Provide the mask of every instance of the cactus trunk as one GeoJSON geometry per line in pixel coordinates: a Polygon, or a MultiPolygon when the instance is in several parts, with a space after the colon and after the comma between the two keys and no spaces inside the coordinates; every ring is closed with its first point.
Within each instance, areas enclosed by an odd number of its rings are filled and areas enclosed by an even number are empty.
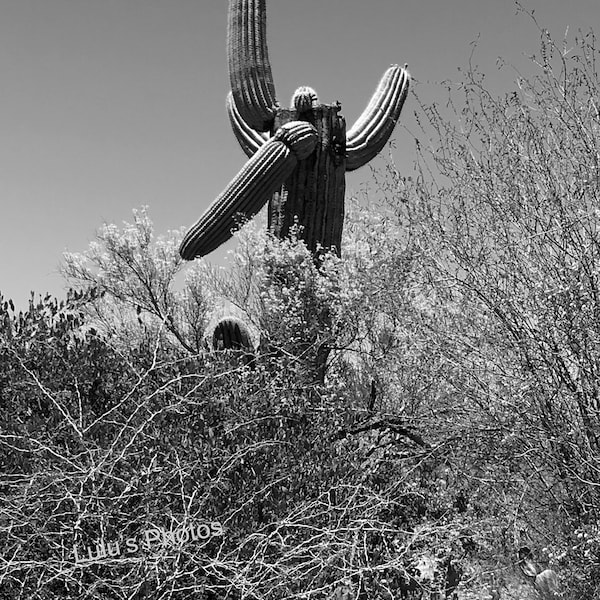
{"type": "MultiPolygon", "coordinates": [[[[316,252],[318,247],[330,248],[340,255],[344,212],[346,158],[345,145],[346,134],[344,118],[339,113],[340,105],[333,105],[319,105],[303,114],[301,118],[309,122],[316,128],[319,141],[313,153],[299,163],[280,189],[273,196],[269,205],[268,221],[270,230],[277,236],[282,238],[288,236],[295,222],[302,228],[300,235],[311,251],[316,252]]],[[[274,120],[274,130],[279,129],[283,124],[300,118],[295,109],[278,109],[274,120]]]]}

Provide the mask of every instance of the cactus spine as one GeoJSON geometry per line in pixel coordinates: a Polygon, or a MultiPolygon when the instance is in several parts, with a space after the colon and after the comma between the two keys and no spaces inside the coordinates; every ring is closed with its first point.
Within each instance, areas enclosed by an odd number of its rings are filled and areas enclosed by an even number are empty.
{"type": "Polygon", "coordinates": [[[316,252],[318,247],[331,248],[340,253],[340,248],[344,214],[345,173],[363,166],[379,153],[388,140],[398,120],[409,89],[410,77],[406,68],[393,65],[385,72],[367,107],[346,135],[345,119],[339,114],[340,104],[319,104],[316,92],[305,85],[294,92],[290,109],[282,108],[277,103],[266,41],[266,0],[229,0],[227,52],[231,92],[226,105],[235,136],[250,160],[187,234],[180,249],[182,257],[189,259],[209,253],[230,237],[235,214],[241,212],[250,217],[272,196],[269,208],[269,228],[278,236],[286,236],[292,224],[298,222],[302,229],[302,235],[309,248],[316,252]],[[312,129],[295,129],[301,121],[312,129]],[[304,155],[304,141],[311,151],[304,155]]]}

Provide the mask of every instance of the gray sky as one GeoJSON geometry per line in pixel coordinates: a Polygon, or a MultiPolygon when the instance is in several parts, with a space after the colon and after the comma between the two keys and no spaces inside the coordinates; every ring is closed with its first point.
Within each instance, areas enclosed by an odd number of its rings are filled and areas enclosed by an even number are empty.
{"type": "MultiPolygon", "coordinates": [[[[30,291],[63,295],[64,284],[57,271],[63,250],[84,251],[101,223],[131,220],[131,210],[147,204],[158,233],[192,224],[246,160],[230,130],[223,102],[228,90],[225,48],[227,1],[215,0],[0,0],[0,249],[0,293],[24,307],[30,291]]],[[[440,80],[459,78],[457,68],[467,65],[473,40],[480,38],[474,61],[488,74],[488,83],[501,91],[509,88],[513,73],[495,68],[498,55],[521,68],[528,63],[523,56],[538,50],[539,33],[529,18],[517,14],[514,0],[269,0],[268,5],[268,41],[278,98],[285,104],[298,85],[314,86],[323,102],[341,101],[349,127],[366,105],[383,71],[392,63],[408,64],[420,96],[428,100],[444,97],[440,80]]],[[[600,25],[600,0],[523,0],[558,40],[569,26],[571,34],[600,25]]],[[[395,158],[400,168],[413,162],[412,117],[413,106],[410,96],[403,112],[408,132],[397,129],[395,158]]],[[[349,177],[348,186],[355,189],[371,178],[368,167],[349,177]]],[[[208,258],[221,263],[224,252],[220,249],[208,258]]]]}

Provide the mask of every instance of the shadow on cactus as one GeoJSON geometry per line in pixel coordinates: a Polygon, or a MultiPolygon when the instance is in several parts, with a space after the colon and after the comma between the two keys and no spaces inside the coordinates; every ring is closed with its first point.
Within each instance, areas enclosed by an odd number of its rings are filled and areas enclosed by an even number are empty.
{"type": "Polygon", "coordinates": [[[241,170],[187,233],[180,247],[180,255],[187,261],[210,253],[231,238],[238,213],[250,219],[270,200],[268,222],[269,229],[278,237],[287,237],[295,224],[300,225],[304,241],[312,252],[316,253],[319,247],[340,253],[344,213],[345,173],[363,166],[378,154],[387,142],[398,120],[408,92],[410,76],[405,68],[394,65],[387,69],[369,103],[354,125],[347,131],[340,104],[320,104],[315,90],[303,85],[293,95],[290,108],[282,108],[277,101],[266,42],[266,0],[229,0],[227,53],[231,91],[227,100],[227,108],[234,134],[249,159],[241,170]]]}

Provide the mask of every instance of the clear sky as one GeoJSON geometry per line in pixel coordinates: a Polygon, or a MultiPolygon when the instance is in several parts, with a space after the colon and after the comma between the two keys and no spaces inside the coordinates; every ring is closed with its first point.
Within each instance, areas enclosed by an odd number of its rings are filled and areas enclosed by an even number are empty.
{"type": "MultiPolygon", "coordinates": [[[[57,270],[63,251],[84,251],[101,223],[130,220],[132,209],[147,204],[158,233],[192,224],[246,160],[230,130],[224,106],[228,85],[225,48],[227,1],[217,0],[0,0],[0,292],[24,308],[30,291],[63,296],[64,284],[57,270]]],[[[268,0],[268,41],[278,98],[285,105],[298,85],[314,86],[323,102],[341,101],[349,127],[366,105],[383,71],[392,63],[408,64],[420,96],[430,100],[444,96],[440,80],[460,78],[456,69],[467,64],[473,40],[480,38],[474,61],[488,74],[488,83],[507,90],[513,75],[495,68],[498,55],[521,68],[526,62],[524,55],[538,51],[539,34],[527,16],[517,15],[514,0],[268,0]]],[[[537,19],[559,40],[569,26],[571,33],[600,26],[600,0],[523,0],[525,7],[535,10],[537,19]]],[[[413,162],[412,115],[415,106],[409,95],[404,111],[407,130],[397,129],[395,158],[400,168],[413,162]]],[[[348,186],[355,189],[371,178],[368,167],[349,177],[348,186]]],[[[223,249],[208,257],[222,262],[223,249]]]]}

